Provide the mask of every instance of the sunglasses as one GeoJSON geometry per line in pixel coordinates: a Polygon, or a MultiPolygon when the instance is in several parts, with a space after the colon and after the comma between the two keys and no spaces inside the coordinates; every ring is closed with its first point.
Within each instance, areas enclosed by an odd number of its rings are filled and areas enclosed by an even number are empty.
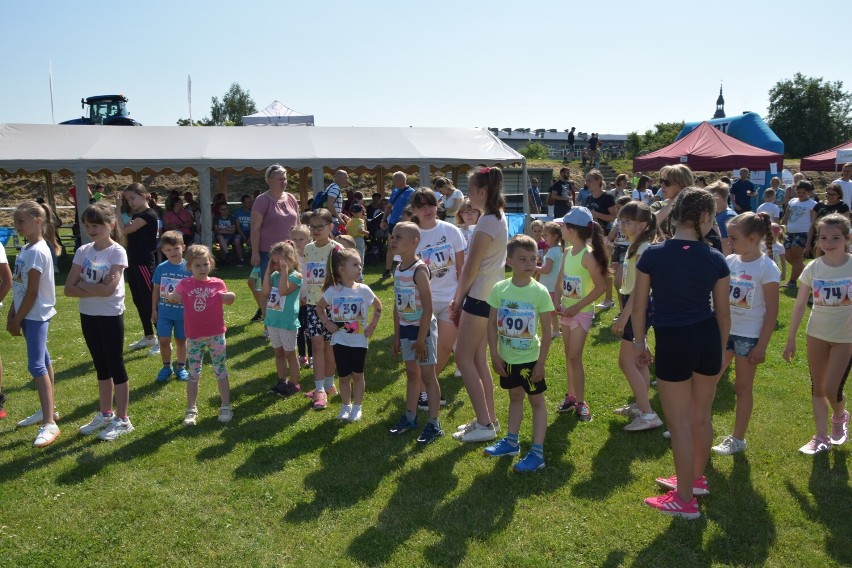
{"type": "Polygon", "coordinates": [[[667,179],[662,179],[661,177],[660,181],[661,185],[668,187],[674,184],[674,182],[671,182],[667,179]]]}

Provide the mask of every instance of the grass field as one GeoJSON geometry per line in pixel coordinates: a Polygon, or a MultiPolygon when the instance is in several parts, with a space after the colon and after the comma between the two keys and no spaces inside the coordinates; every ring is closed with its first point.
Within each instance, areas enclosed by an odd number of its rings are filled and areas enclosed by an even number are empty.
{"type": "MultiPolygon", "coordinates": [[[[389,353],[392,319],[387,309],[370,348],[363,421],[351,425],[336,421],[339,399],[334,397],[327,412],[312,412],[302,396],[284,400],[265,393],[274,381],[274,364],[260,325],[247,323],[254,310],[240,269],[226,267],[219,272],[239,298],[226,312],[235,419],[228,426],[217,423],[218,396],[208,367],[202,379],[199,426],[190,429],[180,426],[186,401],[182,382],[154,383],[160,359],[137,352],[126,355],[132,386],[130,411],[137,431],[110,444],[76,432],[97,409],[97,391],[91,362],[79,330],[76,302],[60,295],[49,344],[56,368],[60,439],[43,451],[31,447],[37,428],[15,429],[15,423],[38,408],[37,394],[27,376],[24,340],[5,335],[1,344],[9,416],[0,426],[0,566],[193,566],[208,565],[375,566],[827,566],[852,564],[852,501],[848,445],[813,458],[795,451],[813,435],[807,366],[801,337],[799,357],[789,366],[780,357],[793,298],[782,295],[781,321],[765,365],[760,368],[748,452],[732,458],[714,457],[708,474],[712,495],[701,499],[702,519],[694,521],[671,520],[642,505],[642,498],[659,493],[653,478],[674,473],[669,445],[660,432],[623,433],[624,419],[609,412],[626,401],[629,390],[617,367],[617,341],[607,330],[615,311],[600,315],[586,345],[587,394],[595,420],[587,424],[551,411],[545,447],[546,469],[525,477],[512,473],[510,461],[483,457],[481,445],[462,445],[449,438],[450,430],[474,416],[460,380],[445,372],[441,383],[449,403],[441,418],[448,435],[425,448],[415,447],[415,434],[392,438],[387,431],[403,409],[403,364],[389,353]]],[[[715,408],[715,433],[728,434],[733,424],[734,395],[727,375],[720,383],[715,408]]],[[[556,347],[548,358],[548,408],[552,411],[564,391],[564,354],[556,347]]],[[[128,294],[127,344],[139,337],[141,328],[128,294]]],[[[524,453],[532,442],[529,409],[520,435],[524,453]]],[[[505,425],[508,396],[497,392],[498,416],[505,425]]],[[[390,307],[389,284],[372,287],[390,307]]],[[[365,280],[373,286],[380,273],[371,269],[365,280]]]]}

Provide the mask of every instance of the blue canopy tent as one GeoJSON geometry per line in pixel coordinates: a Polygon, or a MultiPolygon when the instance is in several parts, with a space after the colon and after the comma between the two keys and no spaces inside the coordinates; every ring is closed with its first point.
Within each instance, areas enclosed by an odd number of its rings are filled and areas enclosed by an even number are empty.
{"type": "MultiPolygon", "coordinates": [[[[748,112],[741,115],[708,120],[710,125],[728,135],[752,146],[783,155],[784,151],[784,144],[780,139],[762,119],[757,113],[748,112]]],[[[703,121],[697,121],[685,124],[675,140],[681,139],[698,127],[703,121]]]]}

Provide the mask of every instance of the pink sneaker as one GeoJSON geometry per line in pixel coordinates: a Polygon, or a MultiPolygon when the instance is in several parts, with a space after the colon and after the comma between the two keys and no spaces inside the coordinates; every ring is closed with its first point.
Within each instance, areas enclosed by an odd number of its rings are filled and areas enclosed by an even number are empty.
{"type": "Polygon", "coordinates": [[[808,455],[813,455],[827,451],[831,448],[831,440],[827,437],[824,438],[814,435],[810,441],[799,449],[799,452],[808,455]]]}
{"type": "MultiPolygon", "coordinates": [[[[706,476],[702,476],[701,478],[695,480],[693,484],[693,494],[696,496],[704,496],[709,495],[709,485],[706,476]]],[[[677,489],[677,476],[672,476],[668,478],[656,478],[656,482],[663,488],[676,491],[677,489]]]]}
{"type": "Polygon", "coordinates": [[[847,441],[848,435],[848,425],[850,417],[850,413],[844,410],[844,414],[838,418],[831,418],[831,433],[830,437],[832,445],[842,445],[847,441]]]}
{"type": "Polygon", "coordinates": [[[312,408],[315,410],[325,410],[327,406],[327,395],[325,391],[319,391],[314,393],[312,408]]]}
{"type": "Polygon", "coordinates": [[[656,509],[663,514],[679,517],[686,519],[697,519],[700,514],[695,496],[691,501],[687,503],[680,499],[680,498],[674,489],[661,496],[648,498],[644,500],[645,504],[656,509]]]}

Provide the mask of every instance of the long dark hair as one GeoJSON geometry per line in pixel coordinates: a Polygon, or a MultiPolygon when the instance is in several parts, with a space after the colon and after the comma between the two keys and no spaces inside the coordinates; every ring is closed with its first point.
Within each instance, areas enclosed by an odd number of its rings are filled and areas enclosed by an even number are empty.
{"type": "Polygon", "coordinates": [[[647,224],[645,228],[642,232],[629,247],[627,255],[628,258],[633,258],[641,244],[646,242],[651,243],[655,242],[660,236],[656,218],[648,205],[641,201],[632,201],[622,206],[617,217],[620,219],[647,224]]]}
{"type": "Polygon", "coordinates": [[[566,226],[576,231],[579,238],[586,242],[591,241],[592,253],[593,257],[598,264],[601,275],[605,278],[608,274],[609,259],[607,253],[607,248],[605,245],[603,231],[599,223],[592,221],[587,226],[583,226],[567,223],[566,226]]]}
{"type": "Polygon", "coordinates": [[[486,190],[485,210],[482,215],[494,214],[498,219],[502,219],[502,212],[505,206],[505,199],[503,195],[503,178],[502,171],[497,168],[484,167],[473,173],[469,176],[469,181],[478,187],[486,190]]]}

